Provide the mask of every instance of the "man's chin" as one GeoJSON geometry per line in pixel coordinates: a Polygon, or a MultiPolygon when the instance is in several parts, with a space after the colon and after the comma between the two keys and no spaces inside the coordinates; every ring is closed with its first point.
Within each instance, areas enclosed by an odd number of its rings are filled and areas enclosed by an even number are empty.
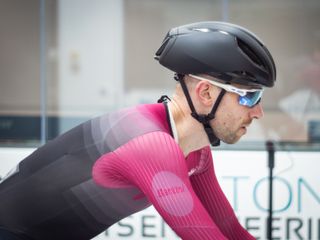
{"type": "Polygon", "coordinates": [[[241,138],[243,136],[246,134],[246,128],[241,128],[241,130],[237,130],[239,131],[233,133],[233,134],[224,135],[220,136],[218,134],[218,138],[223,142],[227,144],[234,144],[238,142],[241,138]]]}
{"type": "Polygon", "coordinates": [[[241,138],[234,138],[236,139],[232,139],[220,140],[227,144],[233,144],[237,143],[240,139],[241,138]]]}

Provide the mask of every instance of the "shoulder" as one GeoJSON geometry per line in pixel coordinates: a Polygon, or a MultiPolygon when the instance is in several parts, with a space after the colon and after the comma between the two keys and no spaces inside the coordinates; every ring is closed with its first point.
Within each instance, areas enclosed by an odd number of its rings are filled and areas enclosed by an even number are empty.
{"type": "Polygon", "coordinates": [[[127,159],[134,156],[141,162],[157,162],[160,164],[167,163],[173,163],[179,161],[184,161],[184,156],[182,151],[171,135],[166,132],[162,131],[154,131],[139,136],[131,140],[127,143],[116,150],[115,153],[119,158],[123,159],[127,159]]]}
{"type": "MultiPolygon", "coordinates": [[[[172,136],[165,132],[160,131],[156,131],[141,135],[131,140],[113,151],[103,155],[94,163],[93,174],[97,182],[103,182],[98,179],[114,178],[115,175],[119,179],[130,179],[130,182],[135,182],[136,180],[141,178],[141,174],[145,176],[145,181],[148,178],[152,178],[156,173],[165,171],[178,173],[181,175],[187,175],[187,169],[183,153],[172,137],[172,136]]],[[[109,186],[111,181],[108,180],[109,186]]],[[[128,183],[125,180],[125,185],[128,183]]]]}
{"type": "Polygon", "coordinates": [[[133,107],[124,109],[98,117],[90,121],[87,130],[87,134],[96,146],[97,145],[98,149],[101,154],[112,151],[138,137],[151,132],[170,132],[167,126],[166,118],[161,116],[165,116],[165,110],[163,106],[158,104],[151,104],[149,105],[140,105],[133,107]]]}
{"type": "Polygon", "coordinates": [[[114,159],[116,159],[117,165],[121,164],[123,167],[128,168],[133,167],[137,165],[145,164],[145,167],[152,165],[155,166],[166,165],[168,166],[174,164],[181,163],[185,163],[185,158],[181,148],[180,147],[169,133],[162,131],[153,131],[138,136],[121,145],[117,148],[112,151],[108,152],[104,154],[96,161],[97,163],[102,162],[110,164],[114,164],[115,163],[114,159]]]}

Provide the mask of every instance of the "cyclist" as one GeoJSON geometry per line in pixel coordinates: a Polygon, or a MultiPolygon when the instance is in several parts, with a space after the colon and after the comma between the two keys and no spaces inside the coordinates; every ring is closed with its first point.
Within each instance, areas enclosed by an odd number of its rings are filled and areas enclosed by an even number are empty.
{"type": "Polygon", "coordinates": [[[215,175],[210,145],[218,146],[220,140],[229,143],[235,143],[246,133],[246,129],[254,119],[262,118],[263,112],[260,102],[264,87],[273,87],[276,76],[276,69],[271,55],[263,43],[251,32],[239,26],[223,22],[200,22],[174,28],[169,31],[155,57],[164,66],[175,72],[175,78],[178,82],[172,99],[162,97],[160,103],[139,105],[95,118],[76,127],[44,145],[20,162],[16,169],[0,183],[0,239],[61,239],[90,239],[102,232],[115,223],[133,213],[152,205],[180,238],[187,240],[255,239],[239,223],[233,210],[222,191],[215,175]]]}

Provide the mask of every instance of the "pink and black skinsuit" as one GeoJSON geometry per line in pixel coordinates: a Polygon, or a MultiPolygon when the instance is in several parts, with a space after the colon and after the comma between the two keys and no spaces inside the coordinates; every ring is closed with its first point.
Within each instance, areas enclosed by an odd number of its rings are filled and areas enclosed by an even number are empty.
{"type": "Polygon", "coordinates": [[[186,158],[172,135],[170,115],[165,103],[142,105],[102,116],[81,124],[38,149],[20,163],[12,174],[0,184],[0,229],[5,229],[24,239],[44,240],[89,239],[99,234],[118,221],[136,212],[153,205],[172,229],[184,240],[254,239],[239,223],[231,207],[223,193],[215,176],[210,148],[209,146],[191,153],[186,158]]]}

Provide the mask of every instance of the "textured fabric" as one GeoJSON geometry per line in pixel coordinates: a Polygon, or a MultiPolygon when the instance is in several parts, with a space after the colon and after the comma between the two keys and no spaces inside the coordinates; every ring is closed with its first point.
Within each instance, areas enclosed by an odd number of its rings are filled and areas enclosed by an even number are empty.
{"type": "Polygon", "coordinates": [[[191,176],[190,179],[193,189],[206,209],[209,214],[213,220],[217,225],[223,234],[229,239],[254,239],[239,223],[230,204],[229,203],[222,190],[215,175],[212,157],[211,152],[209,147],[202,149],[200,156],[200,162],[205,162],[206,164],[205,170],[200,171],[191,176]]]}
{"type": "Polygon", "coordinates": [[[164,104],[154,104],[139,106],[104,115],[89,121],[78,126],[43,146],[19,163],[14,172],[0,184],[0,226],[16,234],[38,240],[90,239],[99,234],[118,221],[153,204],[166,221],[178,235],[185,239],[253,239],[250,235],[240,226],[222,192],[214,175],[210,147],[192,153],[185,159],[180,148],[173,139],[164,104]]]}
{"type": "Polygon", "coordinates": [[[18,236],[6,230],[2,229],[1,228],[0,226],[0,240],[29,240],[31,239],[23,238],[20,236],[18,236]]]}
{"type": "Polygon", "coordinates": [[[165,220],[182,239],[220,239],[254,239],[239,224],[214,175],[210,148],[208,147],[193,153],[186,160],[178,145],[174,141],[171,136],[163,132],[152,132],[136,138],[132,140],[112,153],[109,153],[101,157],[95,164],[93,170],[93,178],[99,184],[107,188],[116,188],[127,186],[131,184],[139,188],[154,206],[165,220]],[[188,176],[191,175],[191,183],[188,176]]]}

